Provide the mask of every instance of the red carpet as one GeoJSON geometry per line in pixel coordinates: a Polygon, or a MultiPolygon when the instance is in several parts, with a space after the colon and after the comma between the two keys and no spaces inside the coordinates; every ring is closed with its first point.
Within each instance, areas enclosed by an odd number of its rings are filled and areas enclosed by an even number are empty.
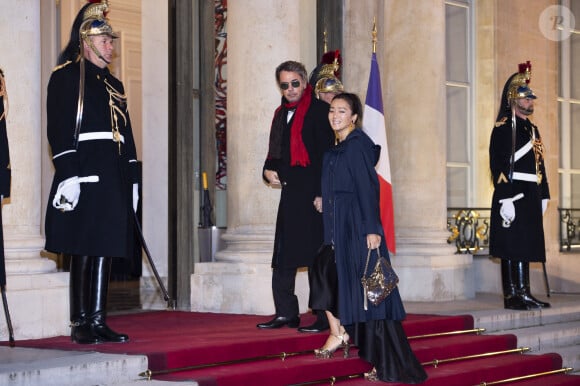
{"type": "MultiPolygon", "coordinates": [[[[261,316],[182,312],[176,311],[157,311],[109,317],[109,324],[115,330],[129,334],[131,342],[123,344],[78,345],[71,343],[68,336],[16,342],[18,347],[28,347],[147,355],[154,379],[173,380],[197,380],[202,386],[217,385],[265,385],[270,386],[295,384],[337,377],[336,385],[361,385],[370,383],[360,378],[341,380],[345,376],[369,371],[369,365],[358,358],[356,348],[351,349],[350,359],[343,359],[341,351],[337,352],[335,358],[326,360],[316,359],[311,351],[324,343],[327,334],[304,334],[288,328],[276,330],[258,330],[255,325],[269,318],[261,316]],[[164,371],[183,367],[198,368],[174,372],[164,371]],[[212,367],[213,362],[238,362],[212,367]],[[282,360],[281,353],[287,353],[288,357],[282,360]]],[[[469,385],[562,368],[561,356],[554,354],[540,355],[505,354],[496,356],[425,366],[430,378],[424,385],[469,385]]],[[[438,337],[411,339],[412,348],[420,361],[425,364],[433,361],[512,349],[518,347],[515,335],[485,335],[463,334],[438,337]]],[[[452,331],[473,329],[473,318],[469,316],[408,315],[403,325],[409,337],[452,331]]],[[[557,375],[541,385],[579,385],[580,377],[557,375]]],[[[303,315],[301,325],[307,325],[314,321],[313,315],[303,315]]],[[[540,385],[526,381],[516,385],[540,385]]]]}

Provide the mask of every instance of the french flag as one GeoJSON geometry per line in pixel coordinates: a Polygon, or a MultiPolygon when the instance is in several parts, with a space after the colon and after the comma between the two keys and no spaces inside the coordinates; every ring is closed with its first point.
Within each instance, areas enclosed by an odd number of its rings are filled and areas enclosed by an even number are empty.
{"type": "Polygon", "coordinates": [[[370,75],[363,114],[363,129],[376,144],[381,146],[380,158],[376,166],[380,187],[380,216],[384,231],[386,244],[390,253],[395,254],[396,250],[393,203],[393,198],[389,158],[383,107],[379,68],[375,51],[372,55],[370,75]]]}

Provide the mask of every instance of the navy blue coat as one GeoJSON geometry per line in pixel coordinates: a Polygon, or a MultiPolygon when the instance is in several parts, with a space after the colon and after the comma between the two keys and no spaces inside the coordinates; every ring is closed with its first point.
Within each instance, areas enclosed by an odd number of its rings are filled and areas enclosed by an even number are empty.
{"type": "MultiPolygon", "coordinates": [[[[380,152],[380,146],[374,144],[370,138],[360,129],[355,129],[341,142],[324,155],[322,177],[323,219],[325,244],[334,244],[338,279],[338,312],[341,323],[345,325],[372,320],[403,320],[406,314],[397,288],[380,305],[374,306],[369,301],[367,312],[363,306],[363,291],[361,281],[363,274],[368,250],[366,238],[368,234],[377,234],[382,236],[380,249],[381,255],[389,259],[379,212],[379,182],[375,168],[380,152]]],[[[377,254],[373,251],[368,270],[372,270],[376,262],[377,254]]]]}
{"type": "Polygon", "coordinates": [[[85,82],[83,115],[80,130],[81,139],[76,148],[74,139],[79,83],[79,62],[71,63],[54,70],[49,81],[47,99],[47,133],[52,152],[55,171],[47,208],[45,225],[46,237],[46,250],[54,252],[75,255],[118,257],[128,257],[132,255],[133,233],[132,184],[138,182],[136,151],[122,83],[111,74],[107,68],[102,69],[85,60],[85,82]],[[81,183],[81,191],[77,207],[70,212],[62,212],[52,207],[52,201],[59,183],[73,176],[85,177],[94,175],[99,176],[99,183],[81,183]],[[113,141],[112,128],[112,114],[110,103],[114,106],[119,131],[124,140],[120,143],[113,141]]]}
{"type": "Polygon", "coordinates": [[[490,254],[495,257],[526,262],[546,262],[543,224],[542,199],[549,199],[550,197],[543,157],[539,158],[537,168],[542,177],[539,185],[536,178],[536,158],[532,148],[528,148],[532,137],[532,129],[535,133],[535,138],[539,139],[540,135],[537,129],[528,119],[524,120],[518,117],[516,121],[516,141],[515,150],[528,149],[514,164],[515,179],[509,183],[510,162],[512,149],[512,131],[510,119],[505,119],[497,124],[492,132],[489,149],[490,167],[495,189],[493,195],[491,209],[490,232],[490,254]],[[524,197],[514,202],[516,216],[510,227],[506,228],[502,226],[503,220],[499,212],[501,207],[499,200],[512,197],[519,193],[523,193],[524,197]],[[527,176],[531,181],[518,179],[518,174],[527,176]]]}

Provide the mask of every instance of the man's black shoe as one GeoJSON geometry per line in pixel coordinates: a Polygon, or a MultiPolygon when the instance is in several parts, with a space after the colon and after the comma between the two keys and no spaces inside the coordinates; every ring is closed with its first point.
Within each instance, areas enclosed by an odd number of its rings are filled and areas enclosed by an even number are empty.
{"type": "Polygon", "coordinates": [[[299,332],[312,333],[317,333],[325,331],[329,329],[329,325],[326,323],[324,323],[319,320],[317,320],[311,325],[303,327],[299,327],[298,330],[299,332]]]}
{"type": "Polygon", "coordinates": [[[279,316],[265,323],[257,324],[257,327],[263,329],[276,329],[286,325],[290,328],[295,328],[299,326],[300,322],[300,318],[297,316],[293,318],[279,316]]]}

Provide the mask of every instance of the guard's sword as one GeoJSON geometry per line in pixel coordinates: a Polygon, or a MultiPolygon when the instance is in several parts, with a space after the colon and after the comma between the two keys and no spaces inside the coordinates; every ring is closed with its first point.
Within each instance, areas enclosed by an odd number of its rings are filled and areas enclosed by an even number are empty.
{"type": "Polygon", "coordinates": [[[152,258],[143,235],[143,233],[136,213],[134,212],[134,221],[137,231],[139,235],[142,246],[155,277],[161,290],[163,294],[164,299],[167,303],[168,308],[175,310],[176,306],[175,304],[175,300],[171,298],[157,270],[154,262],[152,258]]]}
{"type": "Polygon", "coordinates": [[[3,284],[0,288],[3,303],[5,315],[6,320],[9,334],[9,337],[10,347],[15,347],[15,345],[14,334],[9,311],[8,306],[6,294],[6,290],[4,285],[3,284]]]}

